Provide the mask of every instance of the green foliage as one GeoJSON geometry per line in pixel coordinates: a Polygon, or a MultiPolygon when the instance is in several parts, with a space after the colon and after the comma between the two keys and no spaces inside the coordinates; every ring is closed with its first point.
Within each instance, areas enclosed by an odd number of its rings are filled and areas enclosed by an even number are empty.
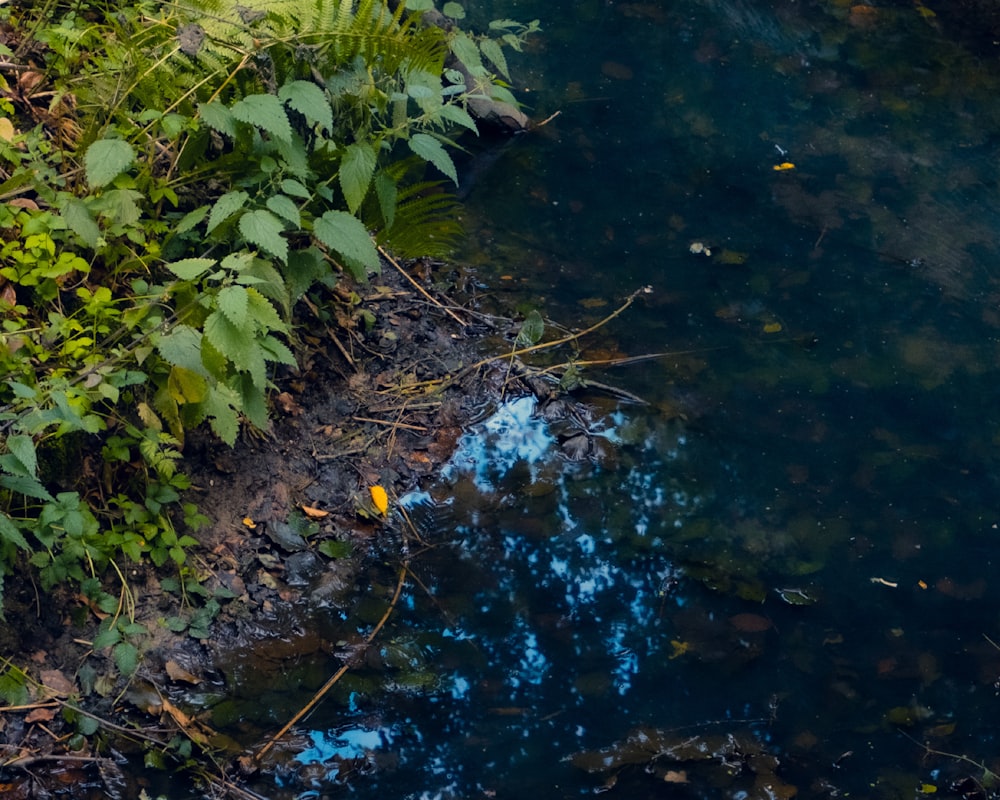
{"type": "MultiPolygon", "coordinates": [[[[295,303],[316,284],[331,286],[346,276],[362,282],[379,269],[378,245],[406,255],[444,255],[458,235],[455,200],[436,181],[441,175],[457,184],[451,136],[477,130],[468,103],[485,95],[507,100],[505,48],[514,50],[534,27],[500,20],[483,36],[421,24],[418,4],[375,0],[273,0],[257,10],[232,0],[53,3],[0,5],[0,19],[10,31],[33,32],[15,52],[32,52],[53,91],[46,126],[17,129],[28,114],[0,89],[0,114],[13,122],[14,137],[0,140],[0,196],[20,200],[0,206],[0,471],[0,578],[28,565],[44,591],[69,581],[109,615],[119,601],[100,587],[129,560],[176,571],[184,597],[201,597],[202,610],[185,621],[193,636],[205,634],[218,599],[201,595],[188,558],[202,516],[182,498],[190,484],[182,465],[186,434],[205,423],[224,443],[234,444],[243,425],[267,426],[269,396],[278,369],[295,364],[295,303]],[[451,53],[466,58],[475,86],[445,64],[451,53]]],[[[144,632],[115,610],[95,642],[128,675],[138,667],[144,632]]],[[[9,670],[0,675],[0,695],[15,697],[17,676],[9,670]]],[[[444,12],[460,20],[461,8],[448,2],[444,12]]]]}

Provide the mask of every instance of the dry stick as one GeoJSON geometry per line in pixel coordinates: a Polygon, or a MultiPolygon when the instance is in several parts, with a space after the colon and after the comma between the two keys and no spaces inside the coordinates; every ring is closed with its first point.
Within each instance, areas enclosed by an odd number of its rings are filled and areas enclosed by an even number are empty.
{"type": "Polygon", "coordinates": [[[430,302],[438,307],[464,328],[468,323],[439,301],[430,294],[410,275],[402,268],[400,264],[389,255],[385,249],[379,246],[378,251],[386,260],[430,302]]]}
{"type": "MultiPolygon", "coordinates": [[[[343,665],[316,693],[304,707],[277,733],[271,738],[265,746],[254,755],[254,760],[259,762],[268,751],[299,721],[310,712],[351,667],[350,661],[343,665]]],[[[394,594],[387,610],[365,640],[365,646],[370,645],[373,640],[384,626],[394,610],[402,591],[409,570],[405,563],[401,568],[398,582],[394,594]]]]}
{"type": "Polygon", "coordinates": [[[352,419],[359,422],[372,423],[419,432],[428,432],[428,427],[387,420],[356,416],[352,416],[352,419]]]}

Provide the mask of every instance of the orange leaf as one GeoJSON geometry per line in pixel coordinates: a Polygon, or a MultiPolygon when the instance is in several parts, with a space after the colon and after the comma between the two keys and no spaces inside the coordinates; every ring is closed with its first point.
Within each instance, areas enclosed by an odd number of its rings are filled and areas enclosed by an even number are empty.
{"type": "Polygon", "coordinates": [[[371,485],[370,490],[371,498],[376,509],[384,516],[387,514],[388,506],[388,498],[386,490],[381,485],[371,485]]]}
{"type": "Polygon", "coordinates": [[[783,171],[795,169],[795,165],[790,162],[783,162],[773,166],[773,171],[783,171]]]}
{"type": "Polygon", "coordinates": [[[256,525],[252,518],[248,517],[244,517],[242,521],[243,525],[252,530],[256,528],[256,525]]]}
{"type": "Polygon", "coordinates": [[[301,504],[300,508],[306,515],[308,517],[316,519],[320,519],[328,516],[330,512],[301,504]]]}

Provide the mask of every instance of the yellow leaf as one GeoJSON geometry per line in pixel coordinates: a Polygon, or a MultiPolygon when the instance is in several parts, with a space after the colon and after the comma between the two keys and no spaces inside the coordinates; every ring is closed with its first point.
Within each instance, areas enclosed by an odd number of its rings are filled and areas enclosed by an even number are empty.
{"type": "Polygon", "coordinates": [[[246,527],[252,530],[256,528],[255,522],[250,517],[246,517],[241,521],[246,527]]]}
{"type": "Polygon", "coordinates": [[[921,793],[925,794],[929,794],[936,793],[938,790],[935,785],[924,783],[920,789],[921,793]]]}
{"type": "Polygon", "coordinates": [[[790,162],[783,162],[773,166],[773,171],[784,171],[788,170],[795,169],[795,164],[790,162]]]}
{"type": "Polygon", "coordinates": [[[675,659],[688,652],[690,648],[689,643],[677,640],[672,640],[670,643],[673,651],[667,659],[671,660],[675,659]]]}
{"type": "Polygon", "coordinates": [[[0,140],[7,141],[12,141],[16,133],[12,122],[7,118],[0,118],[0,140]]]}
{"type": "Polygon", "coordinates": [[[316,519],[320,519],[328,516],[330,512],[301,504],[300,508],[306,515],[308,517],[316,519]]]}
{"type": "Polygon", "coordinates": [[[372,485],[370,489],[371,498],[376,509],[384,516],[387,514],[388,506],[388,498],[386,490],[381,485],[372,485]]]}
{"type": "Polygon", "coordinates": [[[777,322],[771,322],[763,325],[763,331],[766,333],[776,333],[782,331],[782,325],[777,322]]]}

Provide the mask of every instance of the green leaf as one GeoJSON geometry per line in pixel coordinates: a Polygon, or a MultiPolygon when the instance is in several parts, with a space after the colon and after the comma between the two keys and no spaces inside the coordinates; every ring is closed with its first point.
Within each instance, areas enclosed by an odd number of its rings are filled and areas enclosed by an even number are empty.
{"type": "Polygon", "coordinates": [[[187,258],[175,262],[167,263],[166,268],[181,280],[194,280],[213,267],[216,263],[215,259],[203,258],[187,258]]]}
{"type": "Polygon", "coordinates": [[[463,6],[456,2],[446,2],[442,9],[442,14],[455,20],[465,19],[466,14],[463,6]]]}
{"type": "Polygon", "coordinates": [[[462,62],[473,76],[481,76],[485,71],[481,61],[480,52],[474,40],[464,33],[460,32],[450,40],[450,49],[457,59],[462,62]]]}
{"type": "Polygon", "coordinates": [[[531,310],[527,315],[517,335],[515,343],[517,347],[527,347],[537,344],[541,339],[544,333],[544,322],[542,317],[537,310],[531,310]]]}
{"type": "Polygon", "coordinates": [[[84,202],[76,198],[70,198],[63,204],[61,215],[70,229],[89,247],[96,248],[100,241],[100,229],[90,210],[84,202]]]}
{"type": "Polygon", "coordinates": [[[174,365],[169,373],[167,385],[168,392],[175,402],[181,405],[199,403],[206,399],[208,391],[208,385],[204,377],[193,371],[174,365]]]}
{"type": "Polygon", "coordinates": [[[13,521],[7,514],[0,512],[0,540],[13,544],[17,547],[24,550],[30,550],[31,548],[29,544],[13,521]]]}
{"type": "Polygon", "coordinates": [[[37,474],[37,459],[35,445],[32,437],[21,434],[9,436],[6,441],[7,447],[10,453],[19,461],[23,468],[23,472],[15,473],[33,477],[37,474]]]}
{"type": "Polygon", "coordinates": [[[352,552],[352,547],[350,543],[346,541],[329,540],[329,539],[320,543],[317,548],[320,553],[334,559],[345,558],[349,557],[352,552]]]}
{"type": "Polygon", "coordinates": [[[406,0],[405,6],[408,11],[421,12],[431,10],[434,8],[434,4],[433,0],[406,0]]]}
{"type": "Polygon", "coordinates": [[[52,502],[53,498],[47,489],[35,477],[7,475],[0,475],[0,486],[14,492],[25,496],[47,501],[52,502]]]}
{"type": "Polygon", "coordinates": [[[288,249],[288,243],[281,234],[284,229],[281,219],[269,211],[261,209],[257,209],[246,213],[239,219],[239,230],[246,240],[283,261],[287,261],[288,249]]]}
{"type": "Polygon", "coordinates": [[[281,181],[281,188],[286,194],[303,199],[307,200],[311,198],[311,192],[299,181],[291,178],[287,178],[281,181]]]}
{"type": "Polygon", "coordinates": [[[245,369],[251,357],[251,351],[255,346],[248,336],[245,330],[235,326],[221,311],[216,310],[206,318],[204,326],[204,336],[218,352],[224,356],[239,369],[245,369]]]}
{"type": "Polygon", "coordinates": [[[239,397],[234,390],[223,384],[219,384],[211,388],[208,398],[205,402],[204,407],[212,430],[221,440],[230,446],[234,445],[239,431],[239,397]]]}
{"type": "Polygon", "coordinates": [[[448,121],[459,125],[478,134],[479,132],[476,123],[469,113],[459,106],[451,103],[441,106],[437,111],[437,115],[442,118],[448,121]]]}
{"type": "Polygon", "coordinates": [[[330,103],[322,89],[310,81],[296,80],[284,85],[279,91],[278,97],[291,108],[301,114],[310,125],[319,125],[322,129],[333,131],[333,116],[330,103]]]}
{"type": "Polygon", "coordinates": [[[114,647],[113,652],[113,658],[120,673],[127,677],[135,673],[139,662],[139,653],[137,648],[132,644],[128,642],[121,642],[114,647]]]}
{"type": "Polygon", "coordinates": [[[301,228],[301,218],[299,210],[295,203],[288,196],[281,194],[269,196],[266,202],[267,208],[290,223],[294,228],[301,228]]]}
{"type": "Polygon", "coordinates": [[[458,186],[457,172],[454,164],[450,156],[439,141],[430,135],[422,133],[418,133],[413,135],[409,141],[409,148],[418,156],[432,164],[451,179],[458,186]]]}
{"type": "Polygon", "coordinates": [[[182,234],[196,227],[208,214],[210,210],[209,205],[201,206],[186,214],[178,223],[175,229],[175,233],[182,234]]]}
{"type": "Polygon", "coordinates": [[[277,96],[269,94],[254,94],[245,97],[234,104],[230,110],[235,119],[261,129],[280,141],[290,142],[292,138],[292,129],[282,102],[277,96]]]}
{"type": "Polygon", "coordinates": [[[259,344],[264,353],[265,360],[281,363],[291,366],[297,365],[294,355],[288,347],[282,342],[273,336],[269,335],[260,340],[259,344]]]}
{"type": "Polygon", "coordinates": [[[203,122],[211,128],[216,131],[231,137],[235,137],[235,127],[233,115],[228,107],[220,102],[217,101],[199,105],[199,113],[203,122]]]}
{"type": "Polygon", "coordinates": [[[91,188],[99,188],[108,184],[131,167],[135,160],[135,154],[132,147],[128,142],[118,139],[102,139],[94,142],[88,147],[84,157],[84,167],[87,180],[91,188]]]}
{"type": "Polygon", "coordinates": [[[293,303],[299,300],[314,284],[331,278],[331,270],[318,248],[311,246],[303,249],[291,251],[289,255],[287,275],[288,283],[287,290],[289,302],[293,303]]]}
{"type": "Polygon", "coordinates": [[[98,633],[94,638],[91,645],[94,650],[100,650],[115,645],[121,641],[121,633],[117,628],[111,627],[98,633]]]}
{"type": "Polygon", "coordinates": [[[480,49],[489,62],[493,64],[503,77],[510,80],[507,63],[501,46],[496,40],[490,39],[484,39],[480,44],[480,49]]]}
{"type": "Polygon", "coordinates": [[[246,330],[247,324],[248,290],[242,286],[233,285],[225,287],[219,291],[216,299],[218,307],[226,317],[235,327],[246,330]]]}
{"type": "Polygon", "coordinates": [[[359,142],[348,146],[341,161],[339,176],[340,185],[348,204],[348,208],[352,214],[356,212],[367,194],[376,167],[377,157],[374,147],[368,144],[359,142]]]}
{"type": "Polygon", "coordinates": [[[203,365],[201,356],[202,336],[201,332],[189,326],[181,324],[175,326],[170,332],[160,336],[156,342],[156,347],[162,358],[172,365],[179,366],[207,377],[208,373],[203,365]]]}
{"type": "Polygon", "coordinates": [[[243,412],[248,421],[257,429],[266,429],[268,424],[267,404],[264,390],[266,386],[260,385],[250,376],[244,374],[239,376],[238,387],[243,412]]]}
{"type": "Polygon", "coordinates": [[[317,238],[328,247],[341,255],[349,262],[377,272],[381,268],[376,248],[364,225],[355,217],[343,211],[330,210],[314,221],[314,231],[317,238]]]}
{"type": "Polygon", "coordinates": [[[398,189],[395,181],[387,174],[380,172],[375,178],[375,187],[384,223],[384,228],[389,229],[393,225],[397,205],[398,189]]]}
{"type": "MultiPolygon", "coordinates": [[[[286,332],[288,327],[271,302],[253,287],[244,289],[251,317],[259,329],[266,331],[275,331],[286,332]]],[[[234,289],[243,287],[230,287],[234,289]]]]}
{"type": "Polygon", "coordinates": [[[249,194],[241,190],[237,190],[226,193],[219,197],[212,208],[207,226],[207,233],[211,233],[219,225],[238,211],[243,208],[249,199],[249,194]]]}
{"type": "Polygon", "coordinates": [[[128,226],[135,224],[142,215],[138,203],[143,199],[143,195],[138,191],[129,189],[111,189],[100,200],[101,216],[109,220],[114,224],[128,226]]]}

